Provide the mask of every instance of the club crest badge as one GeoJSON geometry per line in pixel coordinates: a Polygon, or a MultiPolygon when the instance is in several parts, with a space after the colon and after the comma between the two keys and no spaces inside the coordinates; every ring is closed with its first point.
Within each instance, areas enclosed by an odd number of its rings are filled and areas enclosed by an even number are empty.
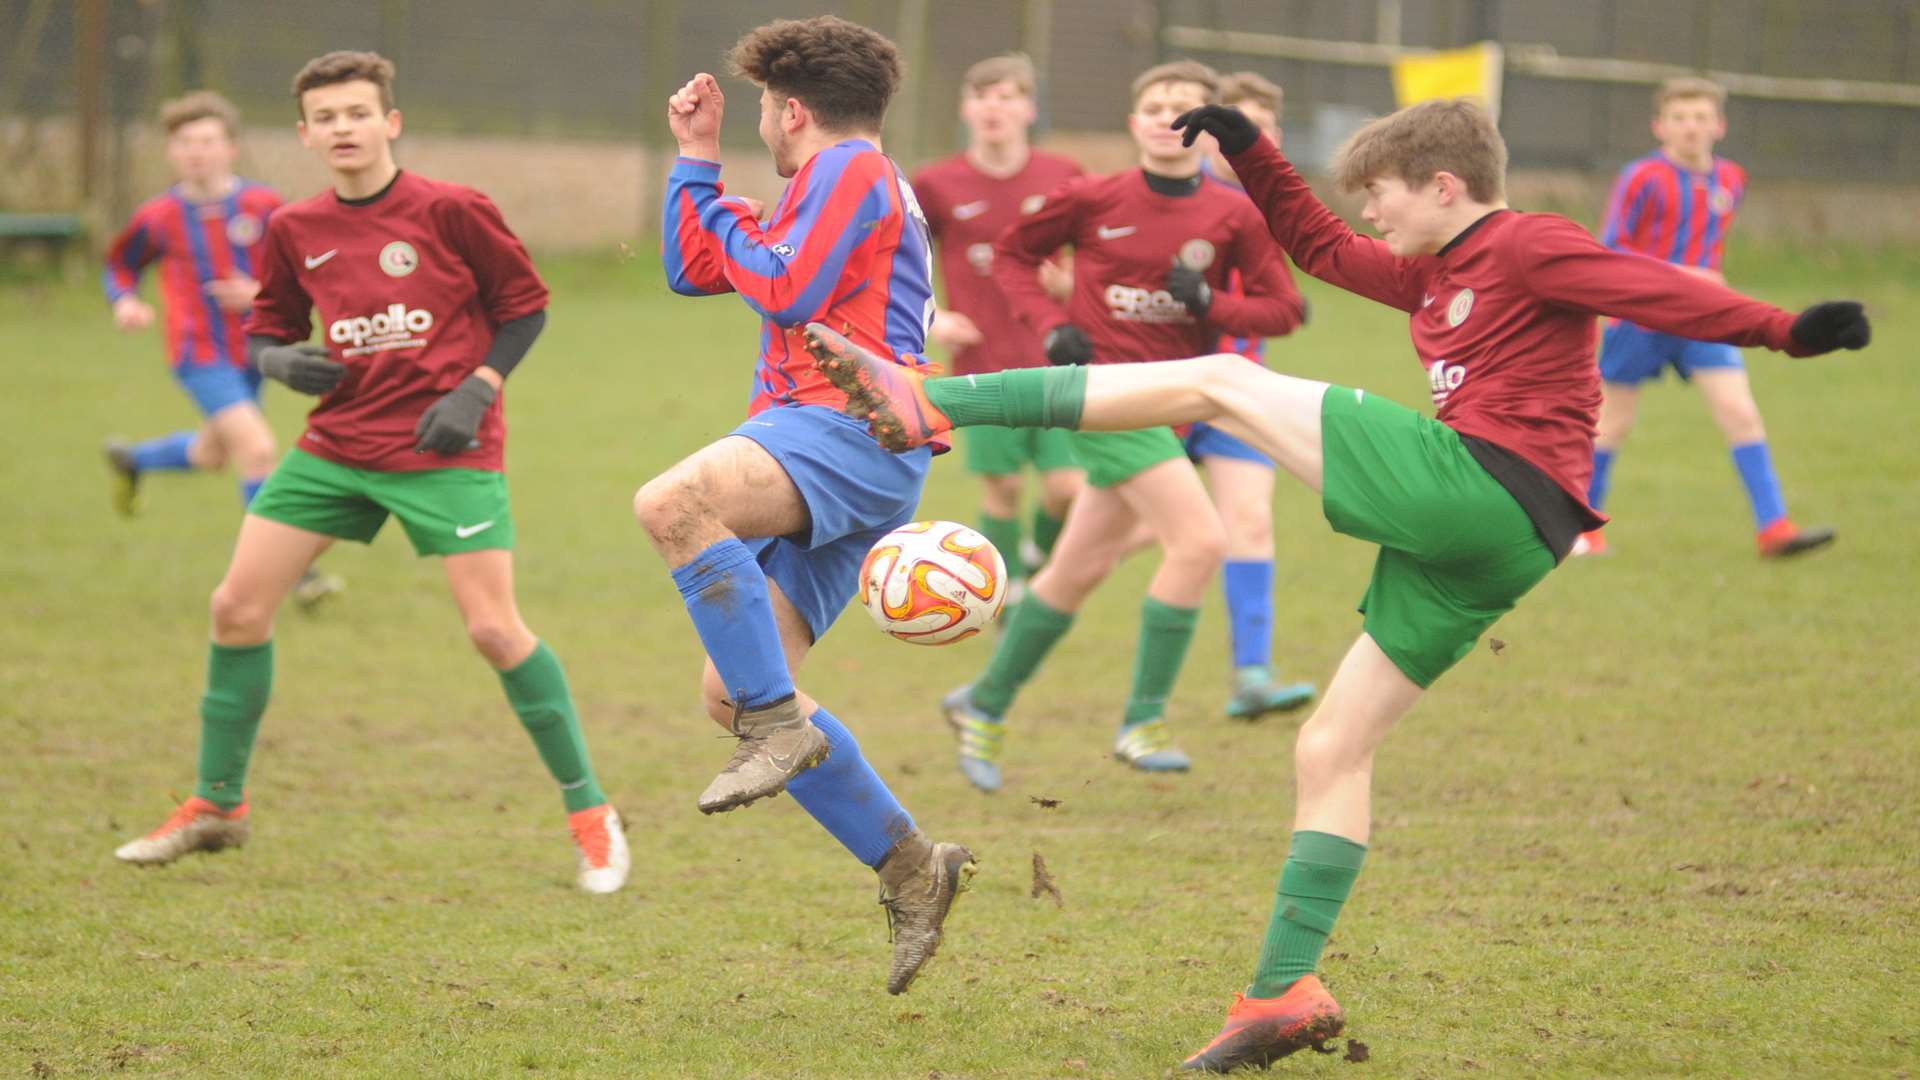
{"type": "Polygon", "coordinates": [[[236,247],[250,247],[262,238],[264,231],[263,221],[258,217],[250,214],[238,214],[228,221],[226,231],[229,242],[236,247]]]}
{"type": "Polygon", "coordinates": [[[378,263],[383,272],[394,277],[404,277],[415,271],[419,264],[417,252],[412,245],[404,241],[393,241],[385,246],[379,254],[378,263]]]}
{"type": "Polygon", "coordinates": [[[1474,304],[1474,292],[1469,288],[1463,288],[1448,305],[1446,313],[1447,320],[1450,327],[1458,327],[1468,318],[1474,304]]]}
{"type": "Polygon", "coordinates": [[[1215,257],[1215,248],[1209,241],[1196,238],[1183,243],[1179,250],[1179,260],[1181,265],[1194,271],[1203,271],[1213,264],[1215,257]]]}
{"type": "Polygon", "coordinates": [[[1046,198],[1045,194],[1034,194],[1024,199],[1020,205],[1020,213],[1025,214],[1031,214],[1038,211],[1045,203],[1046,198]]]}

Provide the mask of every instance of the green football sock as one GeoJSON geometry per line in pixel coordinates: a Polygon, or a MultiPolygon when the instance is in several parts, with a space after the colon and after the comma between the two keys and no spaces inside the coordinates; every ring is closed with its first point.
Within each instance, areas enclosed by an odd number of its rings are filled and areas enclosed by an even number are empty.
{"type": "Polygon", "coordinates": [[[1002,555],[1006,561],[1010,579],[1021,580],[1027,577],[1028,569],[1020,557],[1021,526],[1018,518],[1000,517],[982,512],[979,523],[979,531],[1002,555]]]}
{"type": "Polygon", "coordinates": [[[1083,409],[1086,390],[1087,370],[1083,365],[1041,368],[1011,369],[995,373],[927,379],[924,386],[929,401],[958,427],[988,425],[1014,427],[1076,427],[1083,409]]]}
{"type": "Polygon", "coordinates": [[[1168,697],[1182,667],[1197,624],[1199,609],[1167,605],[1149,596],[1143,600],[1141,626],[1136,656],[1132,691],[1126,705],[1124,724],[1130,726],[1162,717],[1168,697]]]}
{"type": "Polygon", "coordinates": [[[210,644],[207,685],[200,707],[202,725],[195,794],[225,809],[232,809],[244,802],[244,786],[252,747],[271,692],[273,669],[273,645],[269,640],[258,645],[234,647],[210,644]]]}
{"type": "Polygon", "coordinates": [[[1064,525],[1064,519],[1050,513],[1043,507],[1035,509],[1032,518],[1032,533],[1035,545],[1044,555],[1050,555],[1064,525]]]}
{"type": "Polygon", "coordinates": [[[579,721],[562,666],[547,645],[542,641],[528,658],[515,667],[498,673],[511,705],[533,741],[549,771],[560,787],[568,813],[603,805],[607,800],[594,777],[579,721]]]}
{"type": "Polygon", "coordinates": [[[1052,647],[1064,636],[1072,624],[1074,615],[1053,609],[1030,593],[1014,610],[984,673],[972,686],[970,696],[973,705],[996,718],[1003,716],[1022,685],[1029,680],[1052,647]]]}
{"type": "Polygon", "coordinates": [[[1322,950],[1361,867],[1366,846],[1332,834],[1305,830],[1293,833],[1290,853],[1283,867],[1276,901],[1248,997],[1276,998],[1300,978],[1314,971],[1322,950]]]}

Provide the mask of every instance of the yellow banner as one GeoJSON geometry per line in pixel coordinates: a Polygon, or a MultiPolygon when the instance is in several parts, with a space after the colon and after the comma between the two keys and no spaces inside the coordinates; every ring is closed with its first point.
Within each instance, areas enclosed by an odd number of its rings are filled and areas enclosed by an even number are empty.
{"type": "Polygon", "coordinates": [[[1398,108],[1433,99],[1464,96],[1478,98],[1498,120],[1503,62],[1501,46],[1494,42],[1482,42],[1465,48],[1407,56],[1393,62],[1391,74],[1398,108]]]}

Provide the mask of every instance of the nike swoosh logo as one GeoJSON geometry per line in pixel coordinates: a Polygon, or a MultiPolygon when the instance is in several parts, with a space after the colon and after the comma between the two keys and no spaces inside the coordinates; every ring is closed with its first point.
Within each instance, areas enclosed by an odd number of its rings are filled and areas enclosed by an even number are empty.
{"type": "Polygon", "coordinates": [[[464,539],[469,538],[492,527],[497,521],[489,520],[478,524],[467,526],[456,526],[454,532],[457,538],[464,539]]]}
{"type": "Polygon", "coordinates": [[[1101,226],[1096,229],[1099,238],[1103,240],[1110,240],[1120,238],[1134,234],[1137,230],[1136,226],[1113,227],[1101,226]]]}
{"type": "Polygon", "coordinates": [[[330,260],[337,254],[337,249],[331,249],[317,256],[306,256],[304,260],[307,269],[314,269],[330,260]]]}
{"type": "Polygon", "coordinates": [[[1422,306],[1423,308],[1431,305],[1434,299],[1432,295],[1423,295],[1422,306]]]}
{"type": "Polygon", "coordinates": [[[989,203],[985,200],[981,200],[955,207],[953,213],[956,218],[962,220],[969,220],[985,212],[989,207],[989,203]]]}

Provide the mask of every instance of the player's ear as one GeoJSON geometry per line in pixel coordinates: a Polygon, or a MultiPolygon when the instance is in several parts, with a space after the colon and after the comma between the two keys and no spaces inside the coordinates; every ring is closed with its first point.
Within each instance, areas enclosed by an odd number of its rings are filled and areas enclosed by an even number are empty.
{"type": "Polygon", "coordinates": [[[401,112],[397,109],[388,110],[386,117],[387,135],[390,140],[397,139],[401,134],[403,125],[401,112]]]}
{"type": "Polygon", "coordinates": [[[785,131],[796,132],[806,126],[812,119],[810,111],[799,98],[788,97],[782,112],[782,126],[785,131]]]}

